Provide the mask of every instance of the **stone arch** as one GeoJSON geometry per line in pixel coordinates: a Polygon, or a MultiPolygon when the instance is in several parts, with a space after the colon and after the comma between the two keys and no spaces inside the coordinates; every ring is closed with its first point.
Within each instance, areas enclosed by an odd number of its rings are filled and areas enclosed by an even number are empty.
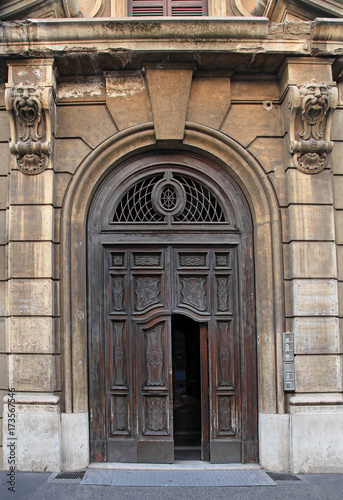
{"type": "MultiPolygon", "coordinates": [[[[203,126],[187,123],[184,138],[181,149],[188,149],[213,160],[233,177],[245,195],[251,210],[254,228],[256,309],[256,318],[258,349],[257,360],[258,365],[259,411],[263,413],[272,413],[283,412],[284,397],[282,383],[282,363],[276,362],[282,358],[282,347],[281,343],[283,320],[280,220],[279,208],[273,188],[261,166],[254,157],[235,141],[221,133],[203,126]]],[[[156,143],[152,124],[144,124],[130,129],[112,136],[99,146],[81,163],[72,180],[65,196],[62,212],[61,226],[62,238],[62,281],[61,292],[63,363],[63,408],[66,413],[88,413],[87,382],[87,276],[86,267],[87,217],[94,194],[104,178],[125,159],[144,151],[155,149],[156,143]]]]}

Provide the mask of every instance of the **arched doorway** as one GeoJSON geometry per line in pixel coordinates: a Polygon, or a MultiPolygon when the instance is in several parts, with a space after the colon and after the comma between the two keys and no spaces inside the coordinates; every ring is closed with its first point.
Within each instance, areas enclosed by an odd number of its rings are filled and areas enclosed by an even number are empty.
{"type": "MultiPolygon", "coordinates": [[[[182,424],[175,403],[176,366],[173,357],[172,345],[177,327],[182,330],[180,318],[185,317],[193,332],[198,329],[199,370],[200,398],[190,394],[185,394],[194,404],[183,413],[195,413],[196,398],[200,404],[200,443],[202,459],[214,462],[252,462],[258,460],[257,431],[257,391],[254,288],[251,216],[245,198],[235,182],[215,165],[197,156],[173,153],[143,155],[122,164],[100,186],[90,209],[88,228],[89,328],[89,376],[91,456],[94,461],[152,462],[173,462],[175,445],[183,432],[199,440],[199,429],[187,429],[187,415],[182,424]]],[[[185,384],[190,388],[191,378],[186,376],[185,384]]]]}

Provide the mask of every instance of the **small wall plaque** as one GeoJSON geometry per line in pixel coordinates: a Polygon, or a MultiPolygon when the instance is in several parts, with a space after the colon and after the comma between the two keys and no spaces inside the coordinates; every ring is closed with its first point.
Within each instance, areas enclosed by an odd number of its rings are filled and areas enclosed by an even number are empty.
{"type": "Polygon", "coordinates": [[[294,332],[283,332],[283,355],[284,377],[284,391],[295,391],[295,378],[294,355],[294,332]]]}

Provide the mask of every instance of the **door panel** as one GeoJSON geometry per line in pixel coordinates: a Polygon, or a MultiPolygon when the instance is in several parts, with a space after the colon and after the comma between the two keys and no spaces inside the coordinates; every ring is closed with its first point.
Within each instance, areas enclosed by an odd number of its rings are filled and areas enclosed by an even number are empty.
{"type": "Polygon", "coordinates": [[[240,336],[239,332],[236,261],[236,246],[225,249],[215,246],[206,248],[193,246],[185,248],[176,245],[161,247],[110,247],[105,250],[106,272],[108,285],[107,303],[109,360],[108,361],[106,398],[108,410],[107,431],[108,459],[124,461],[173,462],[173,400],[172,379],[171,314],[186,314],[202,324],[200,329],[201,371],[201,383],[202,459],[216,462],[241,460],[242,437],[241,432],[242,411],[239,370],[240,364],[240,336]]]}

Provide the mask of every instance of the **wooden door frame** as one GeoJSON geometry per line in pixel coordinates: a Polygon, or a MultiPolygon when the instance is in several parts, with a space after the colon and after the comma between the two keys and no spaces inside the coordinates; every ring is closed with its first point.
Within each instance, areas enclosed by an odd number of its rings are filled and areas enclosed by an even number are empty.
{"type": "MultiPolygon", "coordinates": [[[[248,287],[251,292],[245,295],[250,297],[249,303],[242,307],[246,309],[244,313],[250,312],[249,318],[254,318],[253,276],[253,271],[248,272],[249,277],[247,278],[244,271],[245,267],[249,267],[248,263],[248,259],[251,267],[252,244],[252,238],[251,231],[246,231],[241,234],[240,241],[245,238],[245,243],[249,243],[246,248],[244,244],[240,247],[243,248],[241,255],[242,275],[244,275],[245,284],[250,283],[248,287]]],[[[254,460],[256,460],[257,427],[257,403],[254,408],[253,410],[255,423],[249,422],[248,421],[243,423],[243,430],[245,426],[244,423],[248,424],[250,430],[247,430],[246,441],[254,441],[255,445],[251,446],[249,445],[245,452],[243,449],[242,455],[243,461],[251,461],[251,457],[255,457],[254,460]],[[253,449],[254,447],[254,453],[249,452],[253,449]]],[[[253,349],[245,349],[244,360],[245,365],[249,365],[249,352],[255,351],[254,358],[255,356],[254,366],[249,368],[251,373],[256,373],[256,359],[255,340],[252,341],[253,349]]],[[[113,237],[103,234],[100,239],[98,233],[98,243],[100,244],[101,238],[107,245],[112,240],[114,245],[113,237]]],[[[241,198],[240,206],[245,203],[246,210],[248,210],[246,202],[241,198]]],[[[221,242],[224,243],[225,239],[228,244],[227,237],[222,236],[221,242]]],[[[254,325],[248,326],[249,331],[254,330],[254,325]]],[[[97,457],[93,453],[93,459],[97,459],[97,457]]],[[[256,386],[254,390],[256,396],[256,386]]],[[[255,396],[255,402],[257,402],[257,398],[255,396]]],[[[103,459],[106,457],[103,453],[103,459]]],[[[235,241],[236,245],[239,241],[235,241]]],[[[245,287],[242,283],[241,287],[245,287]]],[[[242,412],[246,415],[246,411],[242,412]]],[[[237,189],[236,191],[236,198],[237,196],[237,189]]]]}
{"type": "Polygon", "coordinates": [[[201,423],[202,427],[201,444],[201,457],[203,461],[210,462],[210,426],[209,422],[210,418],[209,413],[209,365],[208,358],[209,354],[208,341],[208,323],[200,323],[200,346],[201,362],[200,366],[201,372],[201,423]]]}

